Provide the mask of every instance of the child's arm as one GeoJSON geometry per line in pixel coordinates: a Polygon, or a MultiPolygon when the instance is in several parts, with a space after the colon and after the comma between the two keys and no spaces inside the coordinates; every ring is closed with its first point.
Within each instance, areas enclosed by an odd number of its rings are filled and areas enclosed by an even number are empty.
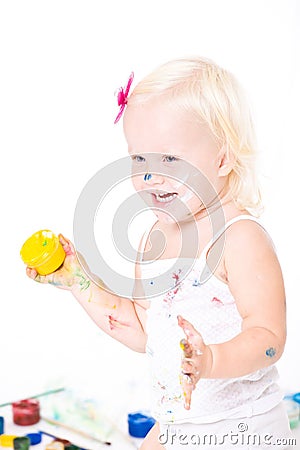
{"type": "Polygon", "coordinates": [[[257,224],[244,221],[233,224],[227,232],[225,254],[225,266],[229,287],[236,301],[237,307],[242,318],[242,331],[234,338],[221,344],[205,345],[200,334],[201,330],[196,331],[190,323],[179,317],[179,325],[184,329],[188,341],[193,348],[192,364],[183,358],[183,372],[191,374],[191,381],[187,387],[189,393],[200,378],[223,378],[240,377],[275,363],[281,356],[284,348],[286,336],[286,314],[284,286],[281,269],[272,244],[265,231],[257,224]]]}
{"type": "Polygon", "coordinates": [[[225,265],[229,287],[236,302],[237,307],[242,318],[242,332],[232,340],[220,345],[211,345],[212,359],[212,366],[210,372],[210,378],[241,376],[275,363],[281,356],[283,352],[286,338],[286,311],[284,283],[280,266],[272,242],[262,227],[254,223],[246,222],[233,224],[236,229],[228,230],[227,241],[225,253],[225,265]]]}
{"type": "Polygon", "coordinates": [[[144,331],[143,326],[137,313],[134,302],[130,299],[120,297],[110,292],[103,284],[100,279],[96,280],[94,275],[89,277],[87,267],[83,270],[77,258],[75,250],[70,241],[60,235],[60,240],[66,253],[66,257],[63,266],[55,272],[46,276],[41,276],[33,269],[27,268],[27,275],[31,278],[38,282],[50,284],[62,289],[69,290],[96,324],[106,333],[130,348],[141,353],[145,351],[146,335],[144,331]]]}

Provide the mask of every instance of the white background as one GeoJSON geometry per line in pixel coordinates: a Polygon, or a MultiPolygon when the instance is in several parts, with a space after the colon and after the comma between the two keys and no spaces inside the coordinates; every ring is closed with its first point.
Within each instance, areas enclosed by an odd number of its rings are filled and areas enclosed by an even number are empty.
{"type": "MultiPolygon", "coordinates": [[[[38,229],[48,228],[72,238],[73,214],[77,199],[84,185],[97,170],[127,154],[121,123],[114,126],[113,121],[118,111],[114,91],[127,81],[129,73],[134,69],[136,81],[159,64],[174,57],[199,54],[210,58],[234,73],[245,87],[252,106],[261,154],[261,171],[266,207],[263,219],[276,245],[286,281],[288,317],[288,339],[285,353],[278,365],[281,375],[281,385],[287,391],[300,391],[299,337],[299,217],[298,213],[299,173],[299,2],[290,0],[218,0],[86,1],[23,1],[3,0],[0,4],[0,57],[1,217],[0,368],[0,403],[33,395],[44,389],[66,384],[100,398],[108,398],[116,410],[129,406],[120,394],[125,390],[135,398],[134,407],[145,407],[148,403],[148,396],[142,385],[147,382],[147,367],[144,355],[135,354],[99,331],[67,292],[36,284],[26,278],[19,251],[24,240],[38,229]]],[[[108,226],[108,235],[103,236],[104,245],[110,238],[108,226]]]]}

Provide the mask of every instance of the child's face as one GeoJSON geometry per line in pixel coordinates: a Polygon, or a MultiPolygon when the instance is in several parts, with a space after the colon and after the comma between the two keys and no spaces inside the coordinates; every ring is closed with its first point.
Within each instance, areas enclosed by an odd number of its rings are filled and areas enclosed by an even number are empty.
{"type": "MultiPolygon", "coordinates": [[[[133,174],[132,180],[135,188],[153,209],[159,220],[170,221],[170,214],[174,214],[184,203],[189,209],[189,216],[194,215],[207,207],[224,188],[227,178],[220,169],[224,163],[224,153],[209,129],[207,125],[198,123],[192,113],[170,107],[167,103],[158,98],[147,102],[127,106],[124,118],[124,131],[128,146],[128,150],[133,162],[132,170],[133,174]],[[200,195],[196,195],[191,188],[190,177],[191,172],[197,177],[198,183],[197,191],[200,195]]],[[[177,220],[186,220],[186,208],[177,213],[177,220]]]]}

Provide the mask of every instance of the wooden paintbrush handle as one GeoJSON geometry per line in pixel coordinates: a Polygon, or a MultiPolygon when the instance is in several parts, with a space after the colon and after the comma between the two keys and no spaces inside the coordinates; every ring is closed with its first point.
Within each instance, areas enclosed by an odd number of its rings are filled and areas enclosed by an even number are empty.
{"type": "Polygon", "coordinates": [[[111,445],[111,442],[102,440],[91,435],[85,432],[66,424],[56,420],[44,417],[41,417],[41,419],[50,424],[64,428],[64,429],[77,434],[88,439],[91,439],[105,445],[111,445]]]}

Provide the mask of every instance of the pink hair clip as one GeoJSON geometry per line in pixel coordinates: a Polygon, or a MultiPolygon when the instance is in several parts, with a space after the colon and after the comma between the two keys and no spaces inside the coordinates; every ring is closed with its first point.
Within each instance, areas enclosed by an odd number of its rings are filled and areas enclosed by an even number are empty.
{"type": "Polygon", "coordinates": [[[115,125],[118,122],[122,115],[124,110],[127,103],[128,96],[131,85],[133,81],[134,75],[134,74],[132,71],[128,80],[127,85],[125,89],[125,91],[123,87],[119,88],[118,93],[117,99],[118,101],[118,106],[120,106],[120,109],[118,114],[114,122],[115,125]]]}

